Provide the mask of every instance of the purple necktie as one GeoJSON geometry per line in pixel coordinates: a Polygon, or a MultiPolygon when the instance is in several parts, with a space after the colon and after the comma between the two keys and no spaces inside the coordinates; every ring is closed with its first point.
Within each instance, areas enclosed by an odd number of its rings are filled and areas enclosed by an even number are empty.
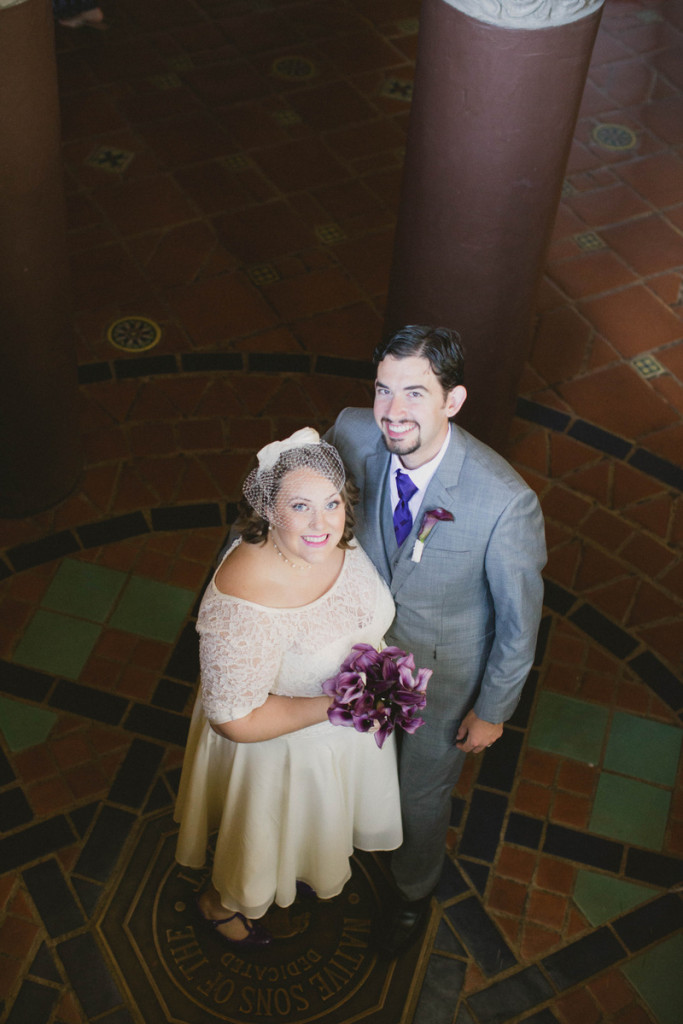
{"type": "Polygon", "coordinates": [[[398,546],[401,545],[410,532],[413,522],[408,502],[418,489],[408,474],[404,473],[399,469],[396,473],[396,480],[399,499],[393,514],[394,529],[398,546]]]}

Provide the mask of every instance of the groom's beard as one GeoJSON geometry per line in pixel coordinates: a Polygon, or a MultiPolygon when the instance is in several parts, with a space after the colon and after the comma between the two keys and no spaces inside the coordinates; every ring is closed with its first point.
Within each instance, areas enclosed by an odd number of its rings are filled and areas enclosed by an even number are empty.
{"type": "Polygon", "coordinates": [[[382,436],[385,446],[390,453],[400,456],[409,455],[419,450],[421,446],[421,437],[418,429],[416,441],[410,441],[399,438],[393,439],[388,438],[383,429],[382,436]]]}

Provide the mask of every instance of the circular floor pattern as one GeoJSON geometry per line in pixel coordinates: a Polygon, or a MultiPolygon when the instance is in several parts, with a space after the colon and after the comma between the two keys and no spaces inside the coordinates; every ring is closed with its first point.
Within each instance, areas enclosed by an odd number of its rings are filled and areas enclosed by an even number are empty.
{"type": "Polygon", "coordinates": [[[145,317],[137,316],[131,316],[114,321],[109,327],[107,333],[107,340],[115,347],[124,351],[141,352],[151,349],[158,343],[161,337],[161,329],[157,323],[145,317]]]}

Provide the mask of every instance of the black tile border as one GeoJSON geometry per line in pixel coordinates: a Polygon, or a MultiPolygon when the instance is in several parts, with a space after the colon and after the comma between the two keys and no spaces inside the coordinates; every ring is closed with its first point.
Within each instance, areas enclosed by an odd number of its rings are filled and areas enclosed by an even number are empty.
{"type": "MultiPolygon", "coordinates": [[[[174,374],[180,371],[191,373],[225,372],[318,374],[349,377],[353,379],[370,380],[375,376],[372,361],[306,353],[282,353],[197,351],[153,356],[140,356],[97,363],[84,364],[78,368],[79,382],[83,385],[104,381],[174,374]]],[[[683,491],[683,468],[591,422],[523,397],[519,396],[516,403],[516,417],[559,433],[563,433],[596,450],[625,462],[649,476],[670,487],[683,491]]]]}

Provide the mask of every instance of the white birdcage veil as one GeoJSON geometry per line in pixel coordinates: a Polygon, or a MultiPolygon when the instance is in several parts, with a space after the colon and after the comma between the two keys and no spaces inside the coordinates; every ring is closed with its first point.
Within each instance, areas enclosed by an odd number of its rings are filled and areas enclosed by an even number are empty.
{"type": "Polygon", "coordinates": [[[287,503],[287,495],[293,487],[300,488],[301,475],[298,471],[307,471],[330,480],[335,492],[340,492],[345,482],[345,470],[340,456],[335,448],[320,438],[318,432],[312,428],[306,427],[293,433],[290,437],[267,445],[258,452],[258,466],[248,474],[243,486],[243,495],[256,513],[273,526],[282,525],[282,511],[287,503]]]}

